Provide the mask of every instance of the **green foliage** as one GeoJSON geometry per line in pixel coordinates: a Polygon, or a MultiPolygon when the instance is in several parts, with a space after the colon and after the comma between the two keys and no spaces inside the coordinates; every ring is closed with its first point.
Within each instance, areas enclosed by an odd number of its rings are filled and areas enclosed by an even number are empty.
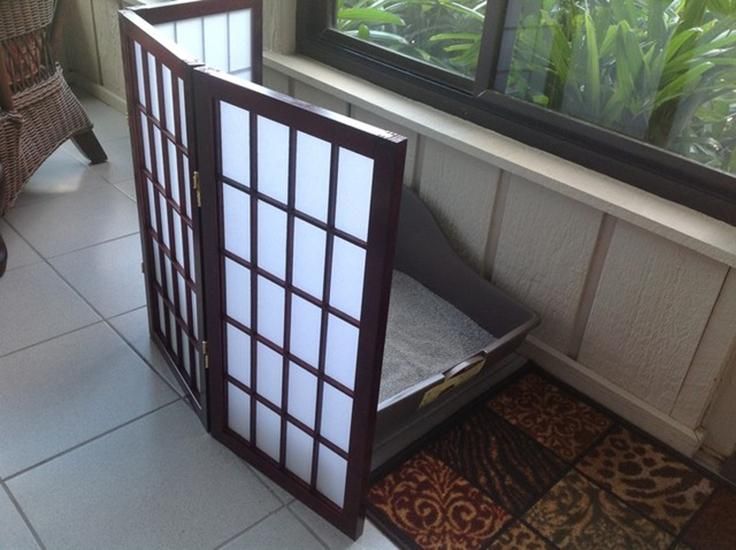
{"type": "MultiPolygon", "coordinates": [[[[628,135],[696,160],[711,167],[736,173],[736,0],[519,0],[522,9],[515,27],[512,60],[506,60],[509,74],[495,84],[498,91],[628,135]]],[[[477,0],[338,0],[337,29],[449,70],[473,77],[477,66],[486,2],[477,0]]]]}

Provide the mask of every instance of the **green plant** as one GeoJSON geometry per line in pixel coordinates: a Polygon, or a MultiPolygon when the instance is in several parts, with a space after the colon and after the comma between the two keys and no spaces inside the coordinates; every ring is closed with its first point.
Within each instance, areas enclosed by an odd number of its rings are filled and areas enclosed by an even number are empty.
{"type": "MultiPolygon", "coordinates": [[[[513,51],[506,77],[495,82],[498,91],[637,138],[688,157],[715,168],[736,173],[736,0],[520,0],[522,8],[514,33],[513,51]]],[[[473,77],[477,65],[486,2],[439,0],[338,0],[337,29],[425,61],[473,77]]]]}

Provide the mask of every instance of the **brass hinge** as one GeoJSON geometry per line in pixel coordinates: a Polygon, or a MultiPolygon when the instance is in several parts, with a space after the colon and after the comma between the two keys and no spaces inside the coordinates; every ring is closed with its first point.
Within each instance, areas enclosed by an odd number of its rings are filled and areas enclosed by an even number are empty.
{"type": "Polygon", "coordinates": [[[205,370],[209,370],[209,358],[208,347],[208,343],[207,341],[203,341],[201,346],[203,355],[204,365],[205,370]]]}
{"type": "Polygon", "coordinates": [[[201,184],[200,175],[198,171],[194,171],[192,177],[192,185],[196,195],[196,199],[197,207],[201,209],[202,203],[201,188],[201,184]]]}

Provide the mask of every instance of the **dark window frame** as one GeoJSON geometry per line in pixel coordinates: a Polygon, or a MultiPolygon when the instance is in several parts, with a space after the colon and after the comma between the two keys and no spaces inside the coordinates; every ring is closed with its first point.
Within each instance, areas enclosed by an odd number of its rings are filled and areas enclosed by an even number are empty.
{"type": "Polygon", "coordinates": [[[669,200],[689,207],[736,226],[736,176],[705,166],[681,156],[604,128],[503,94],[492,88],[508,0],[489,0],[487,11],[499,16],[486,18],[481,52],[475,82],[371,44],[345,35],[332,28],[334,0],[297,0],[297,45],[300,53],[413,99],[503,134],[528,145],[551,153],[669,200]]]}

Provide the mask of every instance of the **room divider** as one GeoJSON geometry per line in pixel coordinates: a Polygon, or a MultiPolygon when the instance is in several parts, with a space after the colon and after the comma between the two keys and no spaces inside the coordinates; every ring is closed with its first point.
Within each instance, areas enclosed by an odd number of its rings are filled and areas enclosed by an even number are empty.
{"type": "Polygon", "coordinates": [[[512,352],[539,321],[535,315],[489,283],[456,254],[419,196],[402,188],[406,139],[262,87],[261,0],[190,0],[121,11],[120,18],[150,329],[203,423],[213,436],[353,538],[361,534],[369,476],[402,456],[406,448],[512,371],[512,352]]]}

